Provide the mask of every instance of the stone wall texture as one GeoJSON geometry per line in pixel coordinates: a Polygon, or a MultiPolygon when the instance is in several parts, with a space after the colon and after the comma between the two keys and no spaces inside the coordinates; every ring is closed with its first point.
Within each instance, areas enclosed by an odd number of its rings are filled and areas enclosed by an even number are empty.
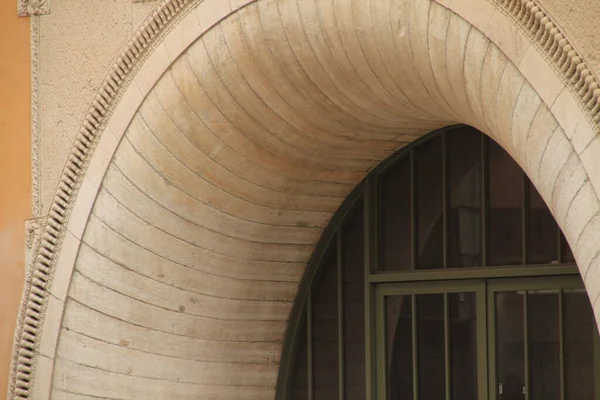
{"type": "Polygon", "coordinates": [[[597,21],[600,14],[600,2],[585,0],[562,1],[558,0],[540,0],[540,4],[558,21],[560,26],[590,63],[593,67],[596,73],[600,73],[600,33],[597,28],[597,21]]]}
{"type": "Polygon", "coordinates": [[[594,74],[568,46],[568,42],[534,2],[469,0],[380,0],[368,2],[308,0],[217,0],[164,2],[118,60],[96,95],[61,176],[24,304],[13,386],[16,398],[55,399],[119,398],[136,399],[273,399],[288,315],[303,271],[324,228],[349,191],[377,164],[395,151],[435,128],[466,122],[491,136],[515,158],[541,193],[569,240],[600,322],[600,175],[598,125],[600,91],[594,74]],[[21,360],[33,360],[29,369],[21,360]]]}
{"type": "Polygon", "coordinates": [[[37,91],[39,122],[34,128],[39,139],[38,159],[34,167],[38,169],[37,208],[38,217],[47,215],[53,195],[70,149],[89,105],[103,80],[110,65],[149,12],[157,4],[157,0],[134,3],[130,0],[53,0],[50,13],[34,18],[37,29],[32,40],[36,49],[37,65],[39,77],[33,90],[37,91]]]}

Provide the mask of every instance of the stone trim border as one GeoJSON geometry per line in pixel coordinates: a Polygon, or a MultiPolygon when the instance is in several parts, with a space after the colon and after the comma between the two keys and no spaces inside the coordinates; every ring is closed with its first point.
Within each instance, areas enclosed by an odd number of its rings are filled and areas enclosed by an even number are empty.
{"type": "Polygon", "coordinates": [[[30,50],[31,64],[30,63],[31,72],[31,144],[32,198],[32,212],[33,218],[37,218],[41,216],[41,187],[40,164],[40,128],[39,69],[39,52],[40,36],[39,27],[40,25],[39,16],[32,16],[30,20],[30,50]]]}
{"type": "Polygon", "coordinates": [[[50,12],[50,4],[49,0],[19,0],[18,5],[18,16],[24,17],[25,16],[29,16],[49,14],[50,12]]]}
{"type": "MultiPolygon", "coordinates": [[[[100,139],[100,134],[139,68],[164,36],[191,10],[204,0],[163,0],[146,20],[114,63],[91,105],[74,144],[58,185],[40,241],[35,250],[34,264],[28,273],[15,336],[15,343],[8,399],[31,399],[35,371],[35,367],[46,309],[51,296],[50,290],[58,257],[67,229],[67,224],[80,189],[92,155],[100,139]]],[[[535,1],[519,0],[491,0],[493,4],[514,21],[531,39],[572,92],[597,132],[600,129],[600,88],[598,80],[579,54],[556,25],[535,1]]]]}

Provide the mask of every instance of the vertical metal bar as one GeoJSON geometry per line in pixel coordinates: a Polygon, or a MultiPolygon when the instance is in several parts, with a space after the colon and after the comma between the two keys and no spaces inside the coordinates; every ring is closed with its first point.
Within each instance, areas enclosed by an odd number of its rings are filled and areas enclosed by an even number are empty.
{"type": "Polygon", "coordinates": [[[448,191],[447,152],[447,147],[446,134],[442,134],[441,138],[442,148],[442,207],[443,251],[443,267],[444,269],[448,268],[448,195],[448,191]]]}
{"type": "Polygon", "coordinates": [[[373,223],[372,218],[372,208],[373,196],[372,189],[374,178],[368,176],[364,186],[363,214],[364,236],[364,261],[365,277],[368,277],[372,270],[372,250],[371,246],[372,240],[372,227],[373,223]]]}
{"type": "Polygon", "coordinates": [[[564,355],[564,326],[563,303],[563,290],[561,289],[558,294],[558,299],[559,303],[558,306],[559,328],[559,346],[560,380],[560,400],[565,400],[565,378],[564,355]]]}
{"type": "Polygon", "coordinates": [[[377,186],[374,178],[368,178],[365,184],[363,209],[364,227],[364,273],[363,277],[364,281],[364,297],[365,345],[365,380],[366,400],[372,400],[376,399],[376,392],[375,375],[373,371],[376,364],[374,359],[375,353],[376,337],[373,331],[374,321],[374,306],[375,300],[373,287],[369,282],[369,276],[375,269],[376,256],[373,246],[376,224],[374,220],[378,215],[375,213],[376,207],[374,203],[377,186]]]}
{"type": "Polygon", "coordinates": [[[413,380],[413,400],[419,400],[419,382],[418,359],[418,342],[417,315],[418,311],[417,302],[417,295],[411,295],[412,311],[411,317],[412,329],[412,364],[413,372],[412,376],[413,380]]]}
{"type": "Polygon", "coordinates": [[[530,400],[530,387],[529,348],[528,310],[528,291],[524,291],[523,304],[523,320],[524,325],[523,329],[524,333],[523,335],[524,343],[524,366],[525,388],[525,400],[530,400]]]}
{"type": "Polygon", "coordinates": [[[487,136],[481,132],[481,200],[481,236],[482,266],[487,266],[488,235],[487,228],[488,206],[488,163],[487,136]]]}
{"type": "Polygon", "coordinates": [[[477,334],[476,338],[477,342],[477,385],[478,399],[487,399],[491,400],[495,399],[495,392],[491,389],[495,388],[495,378],[492,373],[495,368],[490,368],[490,364],[495,361],[495,349],[493,343],[495,339],[493,334],[494,322],[493,301],[489,300],[493,297],[493,292],[488,293],[486,281],[482,281],[476,293],[476,314],[477,334]]]}
{"type": "Polygon", "coordinates": [[[444,337],[445,359],[445,386],[446,400],[451,400],[451,378],[450,341],[450,324],[449,301],[449,297],[448,293],[444,293],[444,337]]]}
{"type": "Polygon", "coordinates": [[[409,155],[410,167],[410,230],[411,260],[411,268],[416,271],[417,267],[417,250],[418,242],[417,244],[416,223],[417,225],[416,216],[416,176],[415,157],[414,150],[411,150],[409,155]]]}
{"type": "Polygon", "coordinates": [[[373,308],[374,298],[373,287],[365,278],[365,380],[366,400],[376,400],[376,378],[374,372],[375,366],[376,368],[375,351],[377,342],[375,334],[373,331],[375,316],[373,308]]]}
{"type": "Polygon", "coordinates": [[[387,399],[388,397],[387,391],[388,391],[387,385],[388,381],[387,377],[389,373],[387,367],[388,363],[387,356],[387,351],[388,339],[386,331],[386,297],[376,293],[375,298],[376,303],[375,308],[375,320],[377,340],[376,341],[376,351],[379,356],[377,360],[376,368],[377,374],[376,378],[377,394],[375,399],[387,399]]]}
{"type": "Polygon", "coordinates": [[[307,304],[306,308],[307,312],[307,369],[308,391],[308,400],[313,400],[313,356],[312,331],[312,290],[309,291],[307,298],[307,304]]]}
{"type": "Polygon", "coordinates": [[[527,264],[527,253],[529,221],[528,222],[529,216],[529,181],[525,173],[523,172],[523,187],[522,210],[522,263],[523,265],[527,264]]]}
{"type": "Polygon", "coordinates": [[[369,210],[370,214],[369,219],[369,225],[365,228],[369,230],[369,256],[370,263],[368,271],[370,273],[374,273],[381,269],[379,261],[379,220],[380,216],[379,197],[379,178],[376,176],[370,180],[370,184],[368,188],[370,197],[369,206],[369,210]]]}
{"type": "Polygon", "coordinates": [[[344,365],[344,310],[343,275],[343,235],[341,227],[337,233],[337,299],[338,305],[337,309],[338,331],[338,367],[339,377],[338,381],[339,387],[339,399],[344,400],[344,380],[345,376],[344,365]]]}
{"type": "MultiPolygon", "coordinates": [[[[490,400],[496,400],[498,393],[497,370],[497,353],[496,334],[497,324],[496,301],[496,292],[489,290],[489,285],[486,289],[488,290],[487,295],[487,348],[488,364],[487,362],[488,372],[489,390],[488,392],[490,400]]],[[[479,399],[484,398],[479,391],[479,399]]],[[[481,351],[481,347],[478,346],[478,350],[481,351]]],[[[481,378],[478,382],[478,386],[481,382],[481,378]]]]}

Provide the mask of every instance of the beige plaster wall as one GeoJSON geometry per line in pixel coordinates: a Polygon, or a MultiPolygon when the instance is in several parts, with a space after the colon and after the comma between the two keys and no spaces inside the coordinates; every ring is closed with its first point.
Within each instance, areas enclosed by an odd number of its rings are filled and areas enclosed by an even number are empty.
{"type": "Polygon", "coordinates": [[[540,4],[553,16],[563,30],[588,61],[596,72],[600,74],[600,31],[599,27],[600,13],[600,1],[594,0],[539,0],[540,4]]]}
{"type": "Polygon", "coordinates": [[[41,217],[46,214],[69,151],[91,101],[113,60],[127,42],[134,31],[159,0],[136,2],[129,0],[52,0],[51,13],[39,17],[39,36],[37,44],[39,59],[39,83],[37,87],[39,102],[39,140],[40,205],[41,217]]]}

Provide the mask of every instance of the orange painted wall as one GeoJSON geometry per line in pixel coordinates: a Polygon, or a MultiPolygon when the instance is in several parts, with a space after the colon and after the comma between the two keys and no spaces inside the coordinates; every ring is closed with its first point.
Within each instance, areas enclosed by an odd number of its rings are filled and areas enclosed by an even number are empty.
{"type": "Polygon", "coordinates": [[[30,121],[30,37],[29,18],[17,18],[17,0],[2,0],[0,4],[0,399],[6,396],[15,324],[24,280],[25,259],[24,236],[24,221],[31,218],[30,121]]]}

